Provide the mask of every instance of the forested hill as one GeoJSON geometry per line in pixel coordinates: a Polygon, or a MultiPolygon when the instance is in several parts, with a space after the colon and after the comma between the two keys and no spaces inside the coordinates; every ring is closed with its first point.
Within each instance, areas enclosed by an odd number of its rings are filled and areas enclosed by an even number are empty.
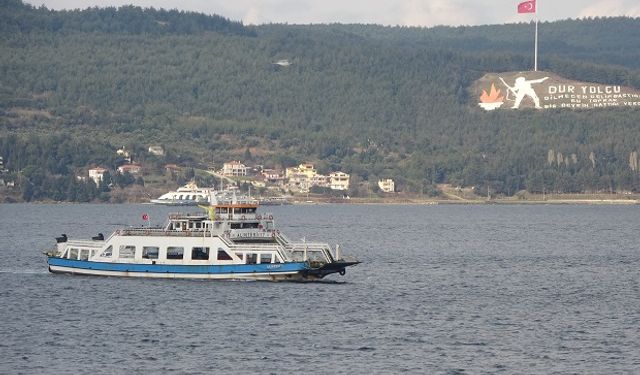
{"type": "MultiPolygon", "coordinates": [[[[427,191],[436,183],[482,187],[478,190],[514,195],[518,190],[572,192],[640,190],[640,179],[630,160],[640,145],[640,111],[629,109],[578,111],[533,111],[485,113],[469,93],[469,86],[487,72],[529,70],[532,65],[532,24],[519,24],[472,27],[407,28],[370,25],[268,25],[249,27],[215,16],[132,7],[62,11],[34,8],[15,1],[0,0],[0,154],[10,172],[35,171],[40,178],[28,180],[37,185],[50,176],[64,176],[97,164],[113,167],[114,158],[108,151],[122,146],[141,151],[150,144],[164,144],[169,150],[173,162],[184,163],[200,161],[219,163],[234,158],[269,167],[284,167],[307,161],[316,163],[321,172],[339,169],[352,174],[355,188],[392,176],[404,191],[427,191]],[[273,64],[285,58],[292,64],[286,67],[273,64]],[[87,148],[76,153],[79,144],[87,148]]],[[[640,87],[640,19],[607,18],[540,23],[540,68],[576,80],[640,87]]]]}
{"type": "Polygon", "coordinates": [[[51,32],[58,33],[84,32],[97,33],[158,34],[193,34],[207,32],[217,32],[229,35],[255,36],[255,30],[243,26],[241,22],[235,22],[220,16],[214,15],[210,16],[198,13],[158,9],[143,9],[139,7],[131,6],[100,8],[90,8],[83,10],[59,11],[52,11],[44,7],[36,8],[17,0],[0,0],[0,14],[2,21],[0,25],[0,32],[5,33],[51,32]]]}

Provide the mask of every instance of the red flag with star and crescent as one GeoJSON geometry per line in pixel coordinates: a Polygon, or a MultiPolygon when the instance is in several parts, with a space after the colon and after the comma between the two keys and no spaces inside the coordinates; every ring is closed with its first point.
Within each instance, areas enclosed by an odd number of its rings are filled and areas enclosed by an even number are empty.
{"type": "Polygon", "coordinates": [[[529,0],[518,4],[518,13],[536,13],[536,0],[529,0]]]}

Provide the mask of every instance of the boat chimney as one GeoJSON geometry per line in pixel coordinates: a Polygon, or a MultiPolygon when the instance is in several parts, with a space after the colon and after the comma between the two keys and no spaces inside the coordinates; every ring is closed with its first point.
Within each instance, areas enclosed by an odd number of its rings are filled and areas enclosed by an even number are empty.
{"type": "Polygon", "coordinates": [[[335,250],[335,260],[340,260],[342,257],[340,246],[341,245],[337,244],[335,250]]]}

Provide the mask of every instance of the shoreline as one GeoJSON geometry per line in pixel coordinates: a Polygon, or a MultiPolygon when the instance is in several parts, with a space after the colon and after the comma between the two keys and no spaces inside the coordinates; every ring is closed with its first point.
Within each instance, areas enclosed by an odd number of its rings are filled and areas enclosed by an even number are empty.
{"type": "Polygon", "coordinates": [[[505,199],[483,200],[426,200],[414,199],[392,200],[358,199],[353,198],[352,199],[339,201],[335,200],[319,199],[300,201],[302,200],[295,200],[290,203],[294,205],[335,204],[356,204],[387,205],[633,205],[640,204],[640,200],[632,199],[559,199],[537,200],[519,200],[505,199]]]}
{"type": "MultiPolygon", "coordinates": [[[[284,204],[299,205],[330,204],[359,204],[382,205],[499,205],[633,205],[640,204],[640,195],[622,195],[618,197],[610,195],[599,196],[591,194],[584,196],[573,195],[565,197],[557,194],[551,197],[533,196],[529,199],[523,198],[503,198],[489,199],[483,198],[471,199],[459,197],[454,199],[407,197],[350,198],[346,199],[331,197],[314,196],[304,197],[289,197],[284,204]]],[[[109,201],[75,202],[44,200],[26,202],[19,200],[12,200],[0,199],[0,204],[23,204],[27,203],[38,204],[147,204],[153,204],[146,200],[142,200],[137,197],[118,201],[109,201]]]]}

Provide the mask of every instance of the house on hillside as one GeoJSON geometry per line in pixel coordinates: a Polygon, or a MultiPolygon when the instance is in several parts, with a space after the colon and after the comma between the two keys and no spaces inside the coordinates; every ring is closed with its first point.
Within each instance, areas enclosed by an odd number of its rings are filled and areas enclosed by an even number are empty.
{"type": "Polygon", "coordinates": [[[156,156],[164,156],[165,154],[164,148],[161,146],[153,145],[155,146],[149,146],[148,150],[149,154],[156,156]]]}
{"type": "Polygon", "coordinates": [[[103,181],[104,175],[108,170],[106,168],[100,167],[95,167],[88,170],[88,172],[89,178],[93,180],[96,185],[101,185],[99,184],[103,181]]]}
{"type": "Polygon", "coordinates": [[[247,175],[247,167],[239,161],[232,161],[223,164],[223,167],[221,172],[223,176],[230,177],[241,177],[247,175]]]}
{"type": "Polygon", "coordinates": [[[309,179],[313,178],[317,173],[313,164],[309,163],[305,163],[301,164],[297,167],[291,167],[286,169],[286,178],[290,178],[291,176],[296,175],[302,174],[306,176],[309,179]]]}
{"type": "Polygon", "coordinates": [[[306,174],[301,173],[290,175],[288,182],[286,186],[291,192],[308,193],[311,186],[310,181],[306,174]]]}
{"type": "Polygon", "coordinates": [[[125,164],[121,166],[118,167],[118,172],[122,174],[127,173],[131,174],[132,175],[138,175],[142,173],[142,167],[140,164],[136,163],[132,163],[128,164],[125,164]]]}
{"type": "Polygon", "coordinates": [[[130,152],[126,150],[124,146],[123,147],[117,150],[116,153],[119,156],[123,157],[127,162],[131,163],[131,156],[130,152]]]}
{"type": "Polygon", "coordinates": [[[164,167],[165,172],[171,174],[173,174],[181,172],[182,168],[175,164],[166,164],[164,167]]]}
{"type": "Polygon", "coordinates": [[[348,190],[349,187],[350,175],[341,171],[337,171],[330,174],[330,188],[333,190],[348,190]]]}
{"type": "Polygon", "coordinates": [[[265,182],[277,184],[277,183],[281,183],[284,179],[284,176],[282,172],[277,170],[271,169],[264,169],[260,172],[265,182]]]}
{"type": "Polygon", "coordinates": [[[317,174],[310,179],[310,185],[312,186],[316,186],[325,188],[329,188],[331,184],[330,177],[325,175],[317,174]]]}
{"type": "Polygon", "coordinates": [[[382,192],[389,193],[393,193],[395,190],[395,184],[393,179],[380,179],[378,182],[378,186],[382,192]]]}

